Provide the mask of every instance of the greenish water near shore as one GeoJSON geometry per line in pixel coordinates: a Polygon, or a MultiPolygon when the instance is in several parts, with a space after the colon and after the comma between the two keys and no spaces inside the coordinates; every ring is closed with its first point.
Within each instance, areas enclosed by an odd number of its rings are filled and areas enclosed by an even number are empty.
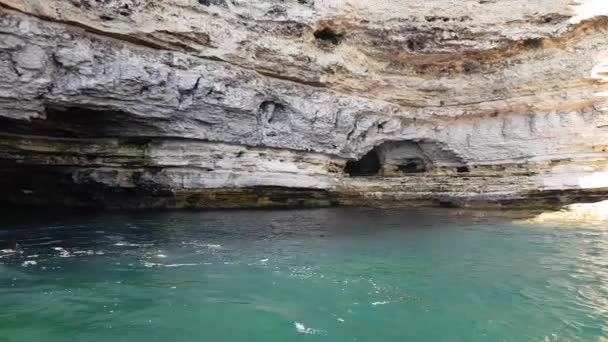
{"type": "Polygon", "coordinates": [[[309,210],[75,214],[61,214],[14,212],[0,218],[0,342],[114,341],[474,341],[604,341],[608,336],[608,233],[599,227],[518,225],[505,218],[453,215],[451,211],[346,209],[309,210]]]}

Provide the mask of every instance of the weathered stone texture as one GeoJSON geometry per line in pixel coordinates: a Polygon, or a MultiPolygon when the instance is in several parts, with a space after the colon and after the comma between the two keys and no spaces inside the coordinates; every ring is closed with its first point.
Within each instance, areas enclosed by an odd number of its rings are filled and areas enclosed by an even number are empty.
{"type": "Polygon", "coordinates": [[[149,0],[0,0],[0,169],[10,202],[45,204],[132,206],[137,198],[149,198],[141,207],[297,205],[298,201],[284,199],[306,190],[310,205],[345,203],[444,203],[460,205],[486,203],[509,204],[526,202],[560,203],[601,197],[608,187],[608,9],[601,1],[591,0],[575,3],[569,0],[513,1],[323,0],[249,1],[149,0]],[[275,195],[279,189],[288,189],[278,201],[252,199],[265,197],[264,190],[275,195]],[[68,192],[51,197],[44,184],[52,183],[68,192]],[[247,200],[234,204],[239,189],[247,192],[247,200]],[[210,194],[229,190],[216,204],[210,194]],[[46,182],[27,181],[22,174],[44,178],[46,182]],[[199,199],[185,199],[198,193],[199,199]]]}

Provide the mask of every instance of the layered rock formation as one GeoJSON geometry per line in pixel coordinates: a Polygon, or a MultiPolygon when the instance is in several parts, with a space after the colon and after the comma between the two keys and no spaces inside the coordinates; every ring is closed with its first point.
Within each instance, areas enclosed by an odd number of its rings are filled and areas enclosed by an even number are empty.
{"type": "Polygon", "coordinates": [[[411,205],[490,205],[535,206],[601,199],[608,195],[608,16],[608,7],[600,0],[577,2],[566,0],[513,1],[325,0],[0,0],[0,157],[0,182],[4,200],[12,203],[101,207],[237,207],[351,204],[411,205]]]}

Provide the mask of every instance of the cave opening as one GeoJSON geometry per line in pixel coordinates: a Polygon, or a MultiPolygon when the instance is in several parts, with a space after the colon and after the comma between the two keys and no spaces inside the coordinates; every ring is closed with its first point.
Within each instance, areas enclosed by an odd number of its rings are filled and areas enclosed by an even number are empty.
{"type": "Polygon", "coordinates": [[[336,32],[332,29],[327,27],[320,30],[315,31],[314,33],[314,37],[320,42],[332,45],[339,45],[343,39],[343,35],[336,32]]]}
{"type": "Polygon", "coordinates": [[[344,169],[345,173],[351,176],[373,176],[378,174],[382,167],[379,156],[375,149],[369,152],[360,159],[352,161],[348,161],[344,169]]]}
{"type": "Polygon", "coordinates": [[[422,159],[418,158],[409,158],[411,159],[406,159],[402,164],[398,165],[397,164],[397,168],[400,172],[405,173],[423,173],[427,171],[427,167],[425,163],[422,159]]]}
{"type": "Polygon", "coordinates": [[[168,196],[173,193],[167,191],[166,183],[159,181],[163,166],[155,163],[149,154],[150,144],[162,138],[159,121],[151,120],[118,108],[81,105],[68,106],[47,104],[43,116],[29,121],[4,118],[0,118],[0,186],[3,190],[4,202],[54,206],[120,206],[123,201],[130,200],[136,201],[142,196],[168,196]]]}
{"type": "Polygon", "coordinates": [[[367,176],[400,177],[417,174],[425,174],[441,168],[448,168],[456,170],[459,173],[468,173],[470,171],[463,158],[455,151],[445,144],[437,141],[420,139],[422,140],[415,140],[387,141],[374,147],[371,151],[364,155],[361,159],[347,162],[344,172],[350,176],[367,176]]]}
{"type": "Polygon", "coordinates": [[[61,138],[99,138],[145,136],[154,136],[160,132],[154,121],[141,119],[137,116],[118,109],[102,108],[94,108],[82,106],[70,106],[66,107],[49,105],[45,109],[44,118],[27,121],[7,119],[0,118],[0,125],[4,133],[31,135],[61,138]]]}

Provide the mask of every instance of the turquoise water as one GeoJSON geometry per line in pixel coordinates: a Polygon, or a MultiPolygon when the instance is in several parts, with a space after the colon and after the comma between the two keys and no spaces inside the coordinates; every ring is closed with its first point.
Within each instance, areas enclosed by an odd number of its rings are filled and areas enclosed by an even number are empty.
{"type": "Polygon", "coordinates": [[[601,227],[569,226],[553,227],[516,224],[505,218],[454,215],[452,211],[406,211],[359,209],[323,209],[315,210],[76,214],[12,213],[0,218],[0,342],[113,341],[430,341],[604,341],[608,336],[608,234],[601,227]]]}

